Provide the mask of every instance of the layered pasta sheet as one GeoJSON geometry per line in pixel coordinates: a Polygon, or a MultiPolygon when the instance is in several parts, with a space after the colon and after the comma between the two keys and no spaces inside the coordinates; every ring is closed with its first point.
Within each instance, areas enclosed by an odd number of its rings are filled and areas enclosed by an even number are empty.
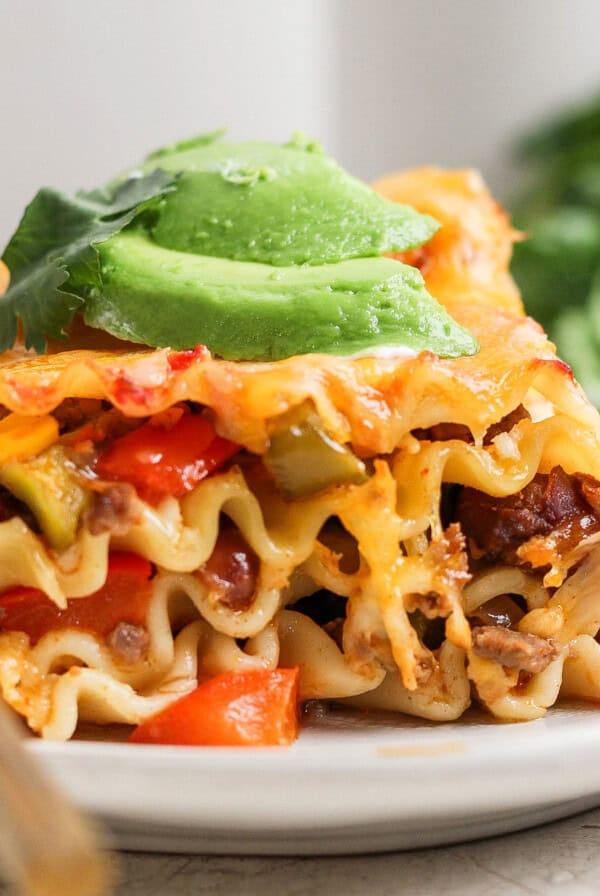
{"type": "Polygon", "coordinates": [[[68,408],[84,426],[91,411],[111,415],[119,432],[183,407],[208,416],[219,435],[240,447],[235,455],[183,496],[150,500],[135,490],[127,498],[127,512],[99,527],[83,514],[71,545],[53,548],[28,513],[4,512],[0,528],[0,685],[3,697],[43,737],[67,740],[81,722],[139,724],[207,678],[223,671],[298,666],[301,699],[331,700],[440,720],[458,719],[474,699],[504,720],[540,717],[559,697],[600,698],[600,599],[600,464],[599,419],[538,325],[525,316],[507,267],[515,234],[476,173],[423,169],[383,181],[377,187],[388,196],[434,215],[444,226],[428,245],[403,259],[421,268],[430,292],[480,341],[481,351],[473,357],[444,360],[426,351],[411,358],[304,356],[269,364],[237,363],[213,359],[208,352],[69,350],[36,357],[18,350],[3,356],[0,368],[0,401],[7,419],[57,420],[70,465],[68,408]],[[146,613],[133,630],[99,633],[92,624],[57,623],[36,636],[3,617],[3,595],[40,592],[61,610],[102,591],[114,554],[144,557],[151,565],[146,613]],[[300,497],[285,495],[264,461],[277,421],[309,405],[329,439],[350,449],[366,465],[364,481],[335,483],[300,497]],[[229,549],[231,557],[214,575],[214,557],[229,549]],[[241,568],[246,590],[240,598],[234,577],[241,568]]]}

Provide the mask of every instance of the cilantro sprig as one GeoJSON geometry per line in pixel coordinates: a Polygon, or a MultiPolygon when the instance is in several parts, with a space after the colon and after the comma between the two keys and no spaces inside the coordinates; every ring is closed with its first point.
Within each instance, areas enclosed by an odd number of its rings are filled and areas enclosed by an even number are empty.
{"type": "Polygon", "coordinates": [[[0,351],[11,348],[17,339],[18,319],[22,321],[25,345],[39,352],[45,351],[48,337],[64,338],[75,313],[84,307],[86,291],[102,288],[99,257],[95,247],[118,233],[159,198],[174,189],[174,178],[159,169],[145,176],[131,176],[112,190],[79,191],[74,197],[49,188],[41,189],[27,208],[17,230],[5,250],[3,259],[12,274],[9,289],[0,301],[0,351]]]}

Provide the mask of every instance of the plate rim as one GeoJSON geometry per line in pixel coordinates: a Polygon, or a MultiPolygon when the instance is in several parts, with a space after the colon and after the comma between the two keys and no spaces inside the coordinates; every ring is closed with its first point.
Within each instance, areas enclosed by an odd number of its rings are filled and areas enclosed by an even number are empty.
{"type": "Polygon", "coordinates": [[[78,803],[102,816],[141,825],[150,812],[168,825],[200,827],[210,820],[213,829],[268,830],[284,824],[288,832],[311,825],[325,831],[348,820],[357,824],[372,824],[376,821],[408,823],[425,817],[431,820],[514,812],[600,795],[600,711],[586,707],[584,711],[558,710],[543,719],[514,725],[448,723],[437,726],[373,729],[366,733],[335,731],[306,735],[290,748],[204,748],[139,745],[93,741],[49,742],[29,740],[28,748],[78,803]],[[281,792],[293,794],[282,813],[281,792]]]}

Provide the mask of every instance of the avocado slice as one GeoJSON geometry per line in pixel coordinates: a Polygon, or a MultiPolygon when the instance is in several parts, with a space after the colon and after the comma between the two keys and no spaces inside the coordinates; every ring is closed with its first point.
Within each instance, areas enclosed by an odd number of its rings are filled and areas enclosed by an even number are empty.
{"type": "Polygon", "coordinates": [[[191,348],[203,342],[213,354],[232,360],[269,361],[314,352],[348,356],[384,348],[392,355],[401,347],[452,358],[476,353],[479,345],[426,291],[419,271],[383,255],[405,251],[426,243],[440,225],[429,216],[388,200],[348,174],[313,141],[299,135],[283,146],[264,143],[224,143],[217,132],[187,140],[154,152],[143,164],[102,189],[70,196],[43,188],[28,208],[5,253],[14,281],[0,304],[0,348],[14,344],[20,317],[27,345],[44,351],[47,336],[65,336],[77,311],[87,323],[117,337],[156,347],[191,348]]]}
{"type": "Polygon", "coordinates": [[[59,551],[67,549],[75,540],[80,515],[88,501],[88,493],[78,482],[68,467],[64,450],[61,445],[54,445],[41,454],[31,459],[22,461],[18,460],[9,461],[0,466],[0,483],[28,506],[34,514],[43,533],[52,547],[59,551]]]}
{"type": "Polygon", "coordinates": [[[420,271],[389,258],[354,259],[329,265],[280,267],[221,259],[165,249],[153,244],[143,232],[128,231],[98,246],[101,261],[102,291],[89,295],[84,314],[85,322],[121,338],[150,345],[181,349],[204,343],[214,353],[231,360],[275,360],[310,352],[350,355],[380,346],[403,346],[419,351],[428,349],[445,358],[473,354],[479,349],[474,337],[460,326],[426,290],[420,271]]]}
{"type": "Polygon", "coordinates": [[[438,221],[409,207],[386,199],[342,169],[318,144],[298,134],[286,145],[277,145],[264,142],[228,143],[218,141],[218,133],[182,142],[154,153],[140,170],[148,175],[157,168],[176,177],[176,189],[160,198],[157,209],[157,220],[150,230],[152,241],[165,248],[196,254],[285,266],[301,264],[316,265],[406,250],[425,243],[439,228],[438,221]]]}

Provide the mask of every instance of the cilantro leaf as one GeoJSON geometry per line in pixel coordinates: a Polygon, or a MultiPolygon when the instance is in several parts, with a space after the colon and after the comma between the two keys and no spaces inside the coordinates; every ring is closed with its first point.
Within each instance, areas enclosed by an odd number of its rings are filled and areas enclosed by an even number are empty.
{"type": "Polygon", "coordinates": [[[26,210],[17,230],[5,250],[3,258],[11,273],[10,287],[0,302],[0,352],[10,348],[16,342],[18,318],[22,320],[26,347],[42,352],[46,349],[47,337],[64,338],[75,313],[85,305],[85,291],[101,288],[99,258],[95,246],[118,233],[158,198],[173,189],[174,178],[159,169],[145,176],[131,176],[113,189],[78,193],[73,197],[50,188],[41,189],[26,210]]]}

